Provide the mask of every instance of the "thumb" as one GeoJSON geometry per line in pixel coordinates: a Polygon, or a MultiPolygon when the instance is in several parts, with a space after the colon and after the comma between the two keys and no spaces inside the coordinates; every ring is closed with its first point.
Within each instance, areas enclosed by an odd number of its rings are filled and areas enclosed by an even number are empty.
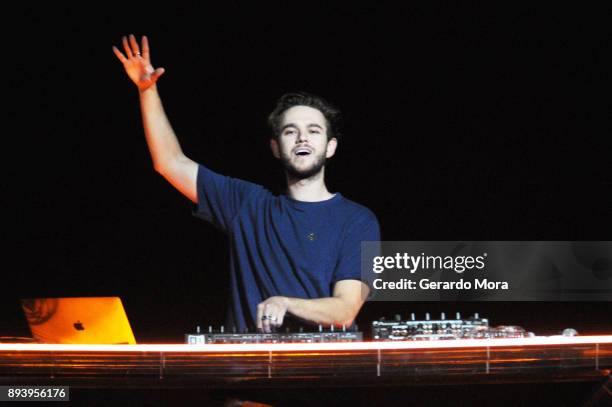
{"type": "Polygon", "coordinates": [[[159,78],[165,71],[165,69],[163,68],[157,68],[151,75],[151,80],[154,82],[156,82],[159,78]]]}

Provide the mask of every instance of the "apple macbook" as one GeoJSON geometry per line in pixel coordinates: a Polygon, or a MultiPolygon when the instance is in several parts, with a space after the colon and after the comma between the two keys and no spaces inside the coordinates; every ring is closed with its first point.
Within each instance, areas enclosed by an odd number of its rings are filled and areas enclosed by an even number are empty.
{"type": "Polygon", "coordinates": [[[33,337],[37,341],[43,343],[76,344],[136,344],[135,338],[120,298],[116,297],[74,297],[70,298],[50,298],[22,299],[21,304],[33,337]]]}

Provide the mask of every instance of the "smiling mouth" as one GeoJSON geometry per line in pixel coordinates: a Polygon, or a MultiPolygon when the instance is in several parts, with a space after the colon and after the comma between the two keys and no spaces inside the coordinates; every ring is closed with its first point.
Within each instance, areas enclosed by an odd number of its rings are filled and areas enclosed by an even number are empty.
{"type": "Polygon", "coordinates": [[[311,154],[313,152],[308,148],[299,148],[294,151],[294,153],[298,156],[307,156],[311,154]]]}

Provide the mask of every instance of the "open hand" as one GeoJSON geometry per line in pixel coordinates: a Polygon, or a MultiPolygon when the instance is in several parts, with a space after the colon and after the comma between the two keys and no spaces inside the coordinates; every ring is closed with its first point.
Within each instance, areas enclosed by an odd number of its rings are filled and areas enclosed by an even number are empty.
{"type": "Polygon", "coordinates": [[[136,84],[140,91],[143,91],[154,85],[161,75],[165,72],[164,68],[160,68],[154,69],[150,60],[150,54],[148,40],[146,36],[142,36],[142,53],[138,43],[133,34],[129,34],[129,40],[124,36],[122,40],[125,56],[117,47],[113,46],[113,50],[118,59],[122,62],[126,72],[131,80],[136,84]]]}

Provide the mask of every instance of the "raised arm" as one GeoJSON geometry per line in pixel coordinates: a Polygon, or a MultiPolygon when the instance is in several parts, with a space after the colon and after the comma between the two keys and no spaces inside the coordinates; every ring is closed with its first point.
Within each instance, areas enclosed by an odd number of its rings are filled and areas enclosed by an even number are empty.
{"type": "Polygon", "coordinates": [[[157,89],[156,82],[165,71],[163,67],[154,69],[151,63],[149,46],[147,36],[142,37],[142,50],[134,36],[130,33],[129,38],[123,37],[122,41],[125,55],[117,48],[113,46],[113,51],[124,67],[127,74],[138,88],[142,118],[147,144],[152,157],[154,169],[173,185],[178,190],[192,201],[198,203],[196,184],[198,165],[184,154],[165,112],[157,89]]]}

